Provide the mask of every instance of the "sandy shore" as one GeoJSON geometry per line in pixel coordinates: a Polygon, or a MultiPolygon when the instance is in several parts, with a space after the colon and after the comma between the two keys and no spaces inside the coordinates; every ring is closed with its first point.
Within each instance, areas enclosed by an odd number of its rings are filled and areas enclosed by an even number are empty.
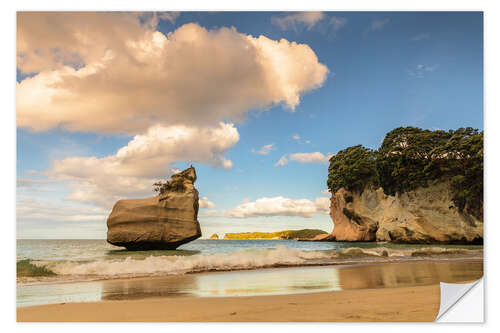
{"type": "Polygon", "coordinates": [[[113,322],[125,321],[154,322],[162,321],[179,322],[283,322],[293,321],[298,322],[363,321],[433,321],[438,314],[440,299],[440,285],[372,289],[271,296],[201,298],[190,297],[124,301],[107,301],[88,303],[67,303],[17,308],[17,321],[28,322],[71,322],[78,321],[113,322]]]}
{"type": "Polygon", "coordinates": [[[125,321],[146,322],[156,321],[173,322],[275,322],[389,321],[434,321],[439,311],[440,297],[439,282],[464,283],[475,281],[483,275],[482,260],[454,260],[362,265],[313,267],[277,268],[249,271],[217,272],[150,278],[136,278],[78,283],[33,286],[23,289],[28,299],[41,292],[42,298],[46,296],[63,295],[65,291],[98,296],[100,301],[51,304],[47,305],[23,306],[17,308],[17,320],[23,322],[66,322],[70,321],[119,322],[125,321]],[[271,295],[258,295],[258,293],[280,292],[286,293],[271,295]],[[318,288],[324,288],[313,293],[305,293],[318,288]],[[235,296],[242,291],[244,296],[235,296]]]}

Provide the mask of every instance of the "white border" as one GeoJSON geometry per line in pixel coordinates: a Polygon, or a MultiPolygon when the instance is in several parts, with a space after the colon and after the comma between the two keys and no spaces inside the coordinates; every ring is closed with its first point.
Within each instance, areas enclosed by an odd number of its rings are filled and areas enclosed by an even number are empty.
{"type": "Polygon", "coordinates": [[[406,11],[477,10],[484,11],[485,33],[485,132],[486,138],[485,149],[485,272],[486,296],[485,315],[486,325],[473,325],[449,324],[445,326],[433,324],[335,324],[327,329],[350,329],[354,327],[374,331],[410,331],[451,329],[455,332],[470,331],[479,328],[491,328],[498,325],[498,310],[493,303],[498,292],[498,265],[487,264],[491,253],[499,253],[497,238],[499,234],[500,218],[495,190],[499,188],[499,160],[500,130],[498,121],[500,110],[498,99],[500,85],[498,81],[500,55],[498,41],[500,18],[497,1],[429,0],[412,1],[390,0],[326,1],[316,0],[300,1],[294,0],[282,1],[256,0],[249,2],[241,2],[225,0],[197,1],[158,1],[146,0],[136,1],[124,0],[109,2],[90,0],[82,2],[70,2],[66,0],[45,1],[25,0],[23,1],[6,1],[1,4],[2,45],[2,85],[3,99],[1,115],[2,161],[1,165],[2,185],[1,197],[2,207],[2,250],[4,260],[2,274],[2,307],[0,312],[5,331],[17,330],[26,331],[38,330],[54,332],[71,330],[77,332],[83,332],[91,328],[115,329],[121,332],[136,332],[139,326],[150,326],[145,329],[190,329],[221,332],[238,330],[238,332],[253,332],[257,329],[284,329],[297,332],[307,329],[325,330],[324,324],[281,324],[277,325],[245,324],[234,325],[230,324],[122,324],[112,328],[107,324],[81,324],[77,325],[57,324],[32,325],[15,323],[15,182],[16,175],[15,170],[15,69],[15,10],[22,10],[337,10],[388,11],[401,10],[406,11]]]}

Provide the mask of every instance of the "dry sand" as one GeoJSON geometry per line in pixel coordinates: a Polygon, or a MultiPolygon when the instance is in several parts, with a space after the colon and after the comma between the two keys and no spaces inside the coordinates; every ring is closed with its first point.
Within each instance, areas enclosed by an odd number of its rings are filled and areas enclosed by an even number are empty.
{"type": "Polygon", "coordinates": [[[438,313],[440,300],[440,288],[438,284],[428,286],[351,290],[315,293],[269,296],[202,298],[189,297],[118,301],[107,301],[88,303],[67,303],[17,308],[17,321],[28,322],[72,322],[76,321],[115,322],[127,321],[140,322],[286,322],[293,321],[297,322],[366,321],[434,321],[438,313]]]}

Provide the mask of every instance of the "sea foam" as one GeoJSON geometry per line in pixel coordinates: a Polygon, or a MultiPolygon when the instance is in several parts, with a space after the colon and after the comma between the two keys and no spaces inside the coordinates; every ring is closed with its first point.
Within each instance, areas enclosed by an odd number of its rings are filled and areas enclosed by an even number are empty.
{"type": "Polygon", "coordinates": [[[43,267],[63,279],[95,278],[104,279],[126,277],[155,276],[181,274],[209,271],[223,271],[266,268],[271,267],[313,265],[343,264],[351,264],[377,260],[385,261],[412,260],[423,257],[444,256],[456,255],[461,256],[480,255],[482,250],[475,250],[432,247],[405,249],[396,249],[388,247],[367,248],[351,247],[334,251],[304,251],[291,249],[279,244],[276,248],[264,249],[254,249],[235,251],[230,253],[200,254],[189,256],[171,255],[149,256],[145,258],[137,259],[130,257],[123,259],[101,259],[93,261],[29,261],[34,265],[43,267]]]}
{"type": "Polygon", "coordinates": [[[99,260],[85,263],[71,262],[44,263],[50,270],[59,275],[90,275],[111,277],[116,276],[129,276],[177,274],[217,270],[231,270],[273,267],[283,265],[291,266],[304,264],[307,260],[316,259],[325,259],[332,256],[325,252],[319,251],[302,251],[289,249],[280,245],[274,249],[246,250],[229,253],[222,253],[206,255],[180,256],[150,256],[143,259],[133,259],[129,257],[124,260],[99,260]]]}

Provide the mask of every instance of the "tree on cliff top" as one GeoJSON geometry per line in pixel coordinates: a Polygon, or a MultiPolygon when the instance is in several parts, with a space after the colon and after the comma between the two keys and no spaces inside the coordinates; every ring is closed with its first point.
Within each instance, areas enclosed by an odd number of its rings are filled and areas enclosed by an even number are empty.
{"type": "Polygon", "coordinates": [[[340,151],[335,155],[330,158],[329,173],[327,185],[333,194],[339,189],[343,187],[351,191],[362,191],[367,185],[378,185],[377,177],[377,173],[375,161],[375,152],[360,145],[357,145],[340,151]]]}
{"type": "Polygon", "coordinates": [[[159,181],[153,184],[153,188],[154,192],[158,192],[161,195],[168,191],[181,192],[185,190],[184,180],[186,179],[193,183],[197,180],[196,172],[193,166],[191,164],[190,168],[177,173],[172,176],[170,181],[162,182],[164,181],[159,181]]]}
{"type": "Polygon", "coordinates": [[[329,172],[327,186],[333,194],[342,187],[349,190],[362,191],[370,185],[381,186],[386,194],[393,195],[413,190],[419,187],[424,187],[441,182],[449,182],[451,186],[453,201],[460,211],[466,211],[482,219],[483,213],[483,132],[469,127],[448,131],[438,130],[434,131],[411,127],[399,127],[387,133],[378,151],[373,151],[360,145],[347,148],[334,155],[330,160],[329,172]]]}
{"type": "Polygon", "coordinates": [[[435,150],[444,145],[451,136],[451,132],[446,132],[441,130],[433,131],[412,127],[399,127],[387,133],[383,142],[377,153],[377,167],[380,183],[386,194],[392,194],[406,192],[422,186],[427,186],[429,180],[441,178],[441,174],[436,173],[436,169],[430,168],[430,164],[434,161],[440,160],[444,152],[438,152],[435,150]]]}

